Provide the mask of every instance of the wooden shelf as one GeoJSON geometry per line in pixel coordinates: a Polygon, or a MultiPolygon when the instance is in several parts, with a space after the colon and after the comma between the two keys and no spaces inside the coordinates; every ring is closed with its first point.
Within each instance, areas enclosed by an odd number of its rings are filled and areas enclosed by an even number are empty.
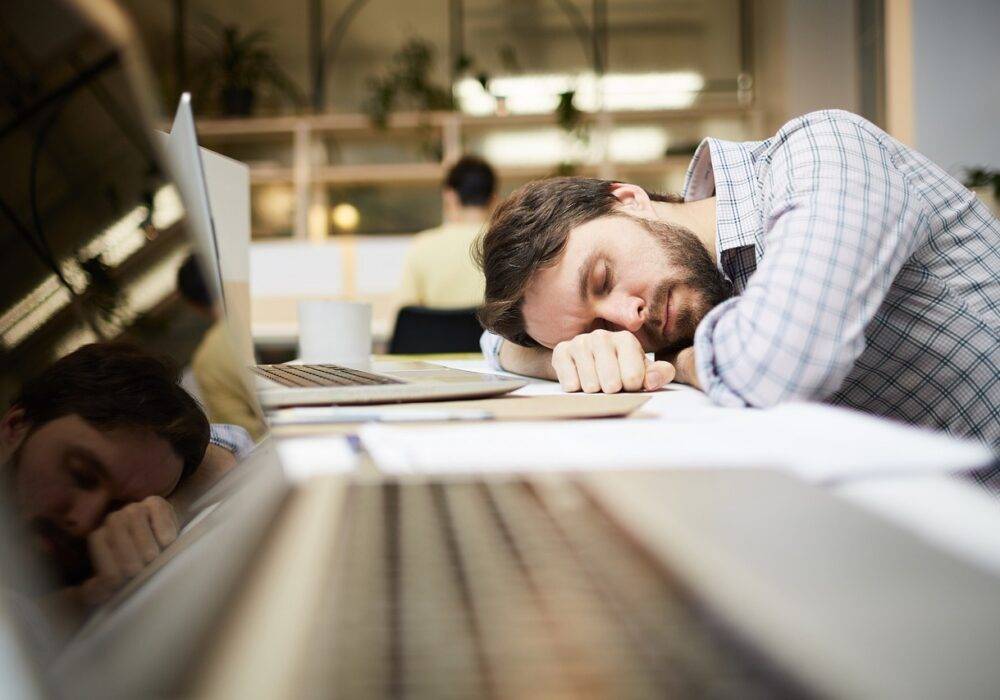
{"type": "MultiPolygon", "coordinates": [[[[311,182],[315,184],[390,184],[439,183],[445,173],[445,166],[437,163],[335,165],[312,168],[311,182]]],[[[691,160],[689,155],[665,157],[654,161],[636,162],[621,162],[616,164],[618,169],[636,173],[651,173],[686,168],[691,160]]],[[[256,165],[250,169],[251,183],[256,185],[276,183],[281,184],[291,184],[294,180],[294,169],[289,167],[256,165]]],[[[534,179],[551,175],[556,166],[552,165],[502,166],[495,168],[500,179],[534,179]]],[[[584,175],[594,175],[600,167],[597,163],[578,164],[577,173],[584,175]]]]}
{"type": "MultiPolygon", "coordinates": [[[[255,185],[278,184],[291,186],[294,193],[293,237],[301,241],[307,238],[309,209],[314,202],[326,202],[323,187],[331,185],[376,184],[405,186],[439,184],[445,173],[445,166],[460,157],[467,142],[464,135],[511,128],[557,126],[554,114],[472,116],[456,112],[401,112],[391,116],[385,129],[376,129],[365,114],[314,114],[249,118],[200,120],[197,125],[200,137],[211,148],[219,148],[216,144],[254,141],[280,144],[290,150],[290,158],[281,157],[282,162],[259,162],[250,166],[251,183],[255,185]],[[428,130],[441,141],[443,156],[440,162],[317,164],[315,160],[322,139],[341,134],[375,140],[387,134],[406,139],[426,140],[428,130]]],[[[690,125],[694,134],[701,135],[701,123],[707,119],[729,118],[743,122],[748,138],[760,137],[761,114],[751,106],[736,104],[732,98],[714,101],[707,96],[699,105],[683,109],[593,113],[582,115],[597,143],[607,143],[615,127],[624,124],[690,125]]],[[[660,157],[644,162],[615,162],[606,153],[598,161],[578,164],[576,172],[582,175],[613,179],[624,171],[631,175],[666,173],[685,169],[691,157],[685,155],[660,157]]],[[[501,180],[528,180],[550,176],[557,167],[553,164],[500,166],[496,169],[501,180]]]]}
{"type": "MultiPolygon", "coordinates": [[[[215,139],[230,137],[291,136],[297,131],[306,130],[315,134],[338,132],[365,132],[380,133],[414,129],[456,127],[472,129],[517,126],[554,125],[556,121],[554,114],[519,114],[476,116],[455,112],[402,112],[391,115],[385,129],[377,129],[366,114],[316,114],[220,119],[200,119],[197,123],[199,137],[215,139]]],[[[747,118],[755,114],[752,107],[732,104],[666,110],[634,110],[583,114],[583,122],[596,122],[600,117],[615,122],[690,122],[708,118],[731,117],[747,118]]]]}

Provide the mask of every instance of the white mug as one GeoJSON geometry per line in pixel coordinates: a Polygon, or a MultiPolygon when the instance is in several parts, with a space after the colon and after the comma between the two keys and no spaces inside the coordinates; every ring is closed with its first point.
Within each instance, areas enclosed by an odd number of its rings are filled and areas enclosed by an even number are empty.
{"type": "Polygon", "coordinates": [[[372,344],[371,329],[372,308],[369,303],[345,301],[321,300],[308,300],[298,302],[299,332],[299,354],[301,361],[309,363],[330,363],[354,365],[367,365],[370,361],[372,344]]]}

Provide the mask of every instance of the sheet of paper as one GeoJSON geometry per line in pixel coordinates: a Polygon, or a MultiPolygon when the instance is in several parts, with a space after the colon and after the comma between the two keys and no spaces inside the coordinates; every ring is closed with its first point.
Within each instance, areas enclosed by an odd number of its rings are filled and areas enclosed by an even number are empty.
{"type": "Polygon", "coordinates": [[[290,437],[276,439],[275,444],[282,467],[290,480],[298,482],[304,481],[313,476],[334,473],[343,473],[355,470],[359,463],[359,457],[346,437],[341,435],[290,437]]]}
{"type": "Polygon", "coordinates": [[[784,405],[770,410],[728,410],[703,407],[692,412],[648,419],[526,422],[413,427],[370,425],[361,429],[360,438],[380,469],[396,473],[447,473],[726,467],[731,468],[776,468],[790,471],[817,482],[883,475],[957,471],[978,467],[992,459],[990,449],[978,443],[953,439],[943,434],[914,428],[844,409],[805,403],[784,405]]]}

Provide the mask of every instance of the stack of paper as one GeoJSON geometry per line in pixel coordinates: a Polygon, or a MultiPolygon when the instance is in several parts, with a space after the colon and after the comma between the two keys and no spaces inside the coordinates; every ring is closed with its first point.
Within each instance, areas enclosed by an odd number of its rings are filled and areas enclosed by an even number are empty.
{"type": "Polygon", "coordinates": [[[813,481],[831,481],[865,476],[969,470],[989,463],[993,453],[984,445],[846,410],[817,404],[795,403],[768,410],[699,411],[687,419],[676,416],[650,419],[491,423],[431,427],[365,426],[360,433],[362,442],[380,468],[391,473],[452,473],[681,468],[773,468],[791,471],[813,481]]]}

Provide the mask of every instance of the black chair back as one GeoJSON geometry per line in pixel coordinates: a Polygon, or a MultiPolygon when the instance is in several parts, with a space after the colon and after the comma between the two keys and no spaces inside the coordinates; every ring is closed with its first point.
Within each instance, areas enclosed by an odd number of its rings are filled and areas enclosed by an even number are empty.
{"type": "Polygon", "coordinates": [[[399,311],[389,349],[390,354],[422,354],[476,352],[480,350],[479,340],[483,330],[476,317],[476,308],[450,309],[438,309],[414,306],[406,306],[399,311]]]}

